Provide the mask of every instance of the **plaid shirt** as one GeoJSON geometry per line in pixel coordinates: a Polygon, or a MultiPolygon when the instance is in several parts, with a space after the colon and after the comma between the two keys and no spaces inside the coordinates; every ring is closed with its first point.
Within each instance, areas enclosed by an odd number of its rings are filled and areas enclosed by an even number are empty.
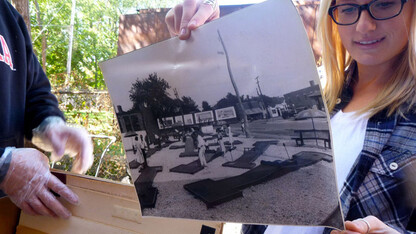
{"type": "MultiPolygon", "coordinates": [[[[414,208],[410,206],[408,198],[415,199],[416,196],[405,189],[405,169],[416,166],[416,113],[407,113],[405,118],[398,115],[393,115],[387,118],[386,111],[382,111],[369,119],[367,125],[363,148],[347,178],[340,193],[340,198],[343,212],[346,220],[352,220],[365,217],[371,215],[375,216],[390,226],[404,234],[408,225],[416,222],[415,217],[411,218],[414,208]]],[[[345,86],[338,105],[334,109],[333,114],[345,107],[351,99],[352,95],[352,82],[356,68],[356,63],[354,62],[347,73],[345,86]]]]}
{"type": "MultiPolygon", "coordinates": [[[[389,117],[387,117],[385,110],[370,118],[367,125],[363,148],[360,154],[352,168],[340,192],[340,198],[345,220],[352,220],[365,217],[369,215],[373,215],[391,227],[402,233],[411,233],[405,229],[416,223],[415,208],[410,205],[409,198],[416,199],[416,195],[405,189],[405,168],[416,167],[416,113],[410,113],[406,114],[406,119],[397,115],[389,117]]],[[[345,85],[339,101],[330,116],[332,116],[347,105],[352,97],[352,82],[356,68],[356,64],[354,61],[351,65],[347,74],[345,85]]],[[[247,228],[242,232],[247,234],[264,233],[262,232],[257,232],[256,227],[247,228]]],[[[260,230],[265,230],[259,224],[260,230]]]]}

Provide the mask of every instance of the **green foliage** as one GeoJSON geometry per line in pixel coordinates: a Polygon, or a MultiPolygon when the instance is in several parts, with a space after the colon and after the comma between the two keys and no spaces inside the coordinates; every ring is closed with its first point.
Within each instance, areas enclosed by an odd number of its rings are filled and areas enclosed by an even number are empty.
{"type": "MultiPolygon", "coordinates": [[[[77,94],[69,95],[57,95],[61,103],[60,108],[64,111],[66,120],[70,124],[78,126],[82,126],[86,128],[90,134],[94,135],[115,136],[117,141],[111,145],[106,153],[104,154],[98,175],[100,177],[119,181],[123,178],[127,176],[126,158],[121,140],[121,136],[112,107],[107,94],[98,93],[98,97],[94,95],[75,95],[77,94]],[[66,102],[75,100],[74,105],[66,102]],[[97,102],[91,101],[98,99],[103,102],[97,102]],[[78,97],[79,99],[73,98],[78,97]]],[[[93,165],[86,174],[89,175],[94,176],[101,156],[110,141],[109,139],[104,139],[92,137],[94,148],[94,161],[93,165]]],[[[72,158],[66,157],[55,164],[55,168],[66,170],[71,170],[72,158]]]]}
{"type": "Polygon", "coordinates": [[[134,1],[131,2],[134,2],[136,7],[139,9],[143,9],[158,8],[164,8],[171,7],[178,3],[178,2],[182,2],[181,0],[177,1],[179,0],[138,0],[134,1]]]}
{"type": "Polygon", "coordinates": [[[171,7],[179,0],[84,0],[76,2],[76,13],[74,29],[74,37],[71,64],[71,80],[65,84],[69,37],[69,31],[71,11],[72,4],[71,0],[60,1],[56,0],[31,0],[30,5],[31,27],[35,52],[41,60],[42,48],[42,38],[46,38],[46,72],[52,83],[52,86],[57,89],[66,88],[68,84],[71,89],[97,89],[104,90],[106,89],[102,74],[98,66],[99,62],[116,56],[117,52],[118,26],[119,16],[133,9],[137,9],[171,7]],[[35,6],[37,2],[39,9],[35,6]]]}
{"type": "MultiPolygon", "coordinates": [[[[120,180],[127,175],[126,170],[126,161],[117,122],[111,101],[108,95],[102,74],[98,66],[100,62],[116,56],[117,51],[118,29],[119,16],[128,12],[132,13],[131,9],[160,8],[173,6],[179,0],[84,0],[76,2],[76,8],[70,78],[66,74],[66,68],[68,52],[72,0],[31,0],[30,7],[31,32],[34,50],[42,64],[45,63],[45,71],[51,82],[53,90],[65,90],[56,94],[60,103],[60,107],[64,112],[68,123],[84,126],[92,134],[99,135],[116,136],[117,140],[105,155],[98,177],[120,180]],[[42,61],[42,54],[46,55],[46,61],[42,61]]],[[[94,175],[98,164],[99,157],[107,145],[106,140],[98,139],[93,139],[95,159],[94,164],[87,174],[94,175]]],[[[70,170],[72,159],[66,158],[55,164],[55,168],[70,170]]]]}
{"type": "MultiPolygon", "coordinates": [[[[116,6],[112,6],[110,1],[97,0],[91,1],[87,0],[77,1],[76,10],[77,10],[74,28],[74,38],[71,64],[72,70],[71,69],[72,80],[67,84],[73,89],[105,89],[103,78],[98,66],[98,62],[115,56],[117,51],[118,21],[119,14],[116,6]]],[[[61,89],[65,84],[67,56],[68,52],[70,16],[71,14],[71,1],[41,0],[37,0],[39,7],[39,12],[35,7],[35,1],[31,5],[31,10],[32,34],[35,51],[40,58],[42,53],[42,37],[46,37],[47,41],[46,54],[46,72],[51,81],[54,88],[61,89]],[[41,22],[37,19],[39,15],[41,22]]]]}
{"type": "MultiPolygon", "coordinates": [[[[127,171],[127,165],[122,143],[119,141],[110,146],[109,149],[104,156],[98,172],[98,177],[110,179],[119,181],[124,177],[128,176],[127,171]]],[[[102,151],[106,148],[109,141],[108,139],[97,139],[93,138],[94,150],[94,161],[92,167],[87,171],[86,175],[95,176],[96,171],[98,166],[102,151]]],[[[73,159],[65,155],[64,158],[54,164],[54,168],[58,169],[67,170],[67,171],[71,170],[73,159]]]]}

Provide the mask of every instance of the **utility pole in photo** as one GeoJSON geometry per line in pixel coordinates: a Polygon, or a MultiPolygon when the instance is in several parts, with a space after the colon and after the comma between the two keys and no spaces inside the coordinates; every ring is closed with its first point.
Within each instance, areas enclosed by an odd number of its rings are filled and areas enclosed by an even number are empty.
{"type": "Polygon", "coordinates": [[[264,108],[265,108],[266,114],[266,118],[269,119],[270,117],[269,118],[269,113],[268,113],[266,104],[265,104],[262,92],[260,85],[259,77],[258,75],[255,79],[256,81],[257,87],[258,85],[259,96],[264,108]]]}
{"type": "Polygon", "coordinates": [[[250,138],[251,137],[251,133],[249,129],[249,125],[246,113],[239,94],[238,88],[234,80],[230,65],[230,61],[228,53],[225,45],[222,38],[219,30],[217,30],[218,35],[226,57],[227,67],[231,82],[234,88],[238,101],[240,108],[241,109],[245,128],[245,134],[247,138],[250,138]]]}

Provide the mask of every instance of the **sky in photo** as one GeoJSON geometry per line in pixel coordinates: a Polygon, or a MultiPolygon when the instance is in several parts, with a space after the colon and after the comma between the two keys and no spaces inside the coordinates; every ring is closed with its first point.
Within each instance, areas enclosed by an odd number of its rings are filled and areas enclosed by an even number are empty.
{"type": "Polygon", "coordinates": [[[226,58],[218,35],[219,31],[227,48],[230,59],[230,65],[236,84],[241,95],[257,96],[257,81],[255,77],[259,77],[260,85],[263,94],[271,97],[282,96],[287,93],[310,86],[309,81],[318,79],[315,63],[310,45],[302,23],[296,9],[290,1],[270,1],[257,4],[208,23],[193,32],[190,40],[182,41],[177,38],[173,38],[138,50],[104,62],[100,64],[114,105],[121,105],[125,111],[133,107],[128,95],[133,83],[138,79],[145,79],[152,73],[157,72],[158,76],[166,80],[171,86],[170,94],[173,98],[173,88],[177,89],[179,96],[191,96],[200,108],[205,100],[212,106],[229,93],[235,94],[227,68],[226,58]]]}

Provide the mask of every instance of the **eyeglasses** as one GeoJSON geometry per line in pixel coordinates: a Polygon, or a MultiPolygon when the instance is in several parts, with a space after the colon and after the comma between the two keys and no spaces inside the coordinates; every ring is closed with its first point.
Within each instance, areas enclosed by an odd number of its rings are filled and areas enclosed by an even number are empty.
{"type": "Polygon", "coordinates": [[[403,6],[408,0],[374,0],[369,3],[361,5],[349,3],[332,6],[329,9],[328,13],[336,24],[341,25],[350,25],[354,24],[358,21],[363,10],[367,10],[369,14],[373,19],[378,20],[385,20],[393,18],[397,16],[402,12],[403,6]]]}

